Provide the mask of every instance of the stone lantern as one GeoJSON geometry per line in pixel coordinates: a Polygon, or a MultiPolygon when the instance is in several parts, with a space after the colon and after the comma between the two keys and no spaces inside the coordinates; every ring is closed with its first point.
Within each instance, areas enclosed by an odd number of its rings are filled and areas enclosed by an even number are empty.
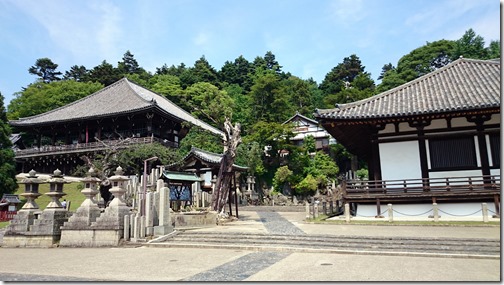
{"type": "Polygon", "coordinates": [[[63,178],[62,172],[58,169],[56,169],[51,177],[47,182],[49,182],[50,186],[50,190],[46,195],[50,197],[51,197],[52,201],[48,204],[46,208],[49,209],[62,210],[66,210],[64,206],[63,207],[59,200],[62,196],[66,195],[63,191],[63,186],[64,184],[68,184],[69,182],[63,178]]]}
{"type": "Polygon", "coordinates": [[[82,205],[87,204],[96,204],[96,201],[94,201],[93,197],[97,195],[99,192],[98,188],[101,181],[100,179],[96,177],[96,174],[93,168],[90,168],[88,172],[86,177],[80,180],[84,183],[84,189],[80,191],[86,198],[82,205]]]}
{"type": "Polygon", "coordinates": [[[110,204],[110,206],[115,205],[113,206],[117,206],[122,205],[120,206],[126,205],[123,196],[126,191],[126,185],[128,180],[129,182],[129,178],[125,176],[123,176],[124,171],[123,170],[120,166],[118,166],[115,171],[115,175],[110,177],[109,179],[111,183],[112,187],[109,191],[110,193],[114,195],[114,198],[110,204]]]}
{"type": "Polygon", "coordinates": [[[43,194],[39,194],[39,185],[45,182],[36,176],[36,170],[30,170],[29,175],[20,182],[19,183],[25,185],[25,192],[19,195],[25,197],[27,201],[20,211],[35,211],[39,209],[39,207],[34,200],[43,194]]]}

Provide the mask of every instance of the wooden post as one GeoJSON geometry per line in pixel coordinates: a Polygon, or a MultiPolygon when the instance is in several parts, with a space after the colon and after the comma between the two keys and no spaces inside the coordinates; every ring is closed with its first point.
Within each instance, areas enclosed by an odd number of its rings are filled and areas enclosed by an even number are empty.
{"type": "Polygon", "coordinates": [[[499,194],[495,194],[494,197],[495,212],[495,215],[492,216],[495,218],[500,218],[500,207],[499,198],[499,194]]]}
{"type": "Polygon", "coordinates": [[[375,218],[383,218],[385,217],[381,215],[381,208],[380,199],[378,198],[376,199],[377,211],[377,216],[376,214],[375,218]]]}
{"type": "MultiPolygon", "coordinates": [[[[231,188],[232,186],[232,182],[230,178],[229,182],[229,186],[228,197],[229,211],[229,215],[232,216],[232,200],[231,202],[232,194],[231,188]]],[[[230,173],[226,173],[225,175],[230,175],[230,173]]]]}

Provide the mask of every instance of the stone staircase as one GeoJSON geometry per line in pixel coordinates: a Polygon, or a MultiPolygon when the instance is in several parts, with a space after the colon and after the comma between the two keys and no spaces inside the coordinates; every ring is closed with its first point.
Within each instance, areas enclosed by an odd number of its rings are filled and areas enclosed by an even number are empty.
{"type": "Polygon", "coordinates": [[[275,251],[298,252],[357,254],[384,255],[391,255],[437,257],[482,258],[489,259],[500,259],[500,240],[496,239],[441,238],[393,237],[350,236],[324,235],[297,235],[265,234],[233,232],[222,233],[199,231],[181,231],[171,234],[165,241],[150,242],[143,245],[149,247],[207,248],[234,249],[260,251],[275,251]]]}

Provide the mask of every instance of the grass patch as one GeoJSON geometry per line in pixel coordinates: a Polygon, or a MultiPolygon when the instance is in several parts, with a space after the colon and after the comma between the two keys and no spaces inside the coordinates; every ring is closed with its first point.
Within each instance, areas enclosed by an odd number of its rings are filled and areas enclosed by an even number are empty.
{"type": "MultiPolygon", "coordinates": [[[[63,191],[66,195],[61,198],[60,202],[66,199],[67,203],[71,202],[69,211],[75,211],[81,204],[85,200],[85,196],[80,193],[81,182],[73,182],[65,185],[64,184],[63,191]]],[[[40,210],[44,210],[51,200],[49,196],[45,195],[41,195],[34,201],[39,205],[40,210]]],[[[49,192],[49,183],[39,184],[39,193],[44,194],[49,192]]],[[[18,195],[24,192],[24,186],[20,185],[19,189],[14,193],[18,195]]],[[[26,199],[21,196],[19,196],[22,203],[20,207],[26,202],[26,199]]]]}
{"type": "Polygon", "coordinates": [[[4,228],[8,226],[10,222],[8,221],[3,221],[5,222],[0,222],[0,229],[4,228]]]}
{"type": "Polygon", "coordinates": [[[325,215],[321,215],[315,219],[306,219],[307,222],[322,224],[330,224],[353,225],[374,225],[395,226],[399,225],[418,226],[500,226],[500,221],[489,221],[487,224],[482,221],[441,221],[435,222],[430,220],[428,221],[400,221],[388,222],[388,220],[351,220],[348,224],[344,219],[340,220],[325,220],[329,217],[325,215]]]}

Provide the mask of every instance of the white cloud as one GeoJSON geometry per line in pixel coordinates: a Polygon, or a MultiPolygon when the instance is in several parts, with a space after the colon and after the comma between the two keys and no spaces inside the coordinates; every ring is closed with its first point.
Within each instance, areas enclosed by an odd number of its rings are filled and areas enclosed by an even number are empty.
{"type": "Polygon", "coordinates": [[[209,44],[210,39],[210,35],[208,33],[204,32],[200,32],[192,39],[193,43],[197,46],[204,46],[208,44],[209,44]]]}
{"type": "Polygon", "coordinates": [[[117,43],[122,34],[120,24],[121,17],[119,8],[108,2],[104,1],[87,1],[83,2],[59,0],[53,1],[34,1],[16,0],[11,2],[27,15],[37,21],[47,32],[53,44],[55,49],[60,49],[78,59],[90,57],[94,57],[99,54],[102,58],[115,54],[117,43]]]}
{"type": "Polygon", "coordinates": [[[352,23],[358,22],[366,17],[366,13],[363,4],[362,0],[339,0],[337,1],[332,1],[330,5],[330,10],[332,15],[337,21],[342,23],[346,25],[350,25],[352,23]]]}

